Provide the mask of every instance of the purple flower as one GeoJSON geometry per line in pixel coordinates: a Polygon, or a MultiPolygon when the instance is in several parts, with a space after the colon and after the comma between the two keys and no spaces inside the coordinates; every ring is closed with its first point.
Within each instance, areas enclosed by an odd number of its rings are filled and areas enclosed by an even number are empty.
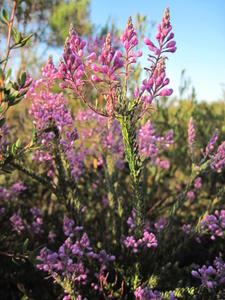
{"type": "Polygon", "coordinates": [[[149,38],[145,38],[144,41],[151,53],[149,56],[149,60],[151,64],[149,68],[145,68],[148,73],[148,77],[143,80],[140,94],[141,98],[144,103],[144,110],[147,110],[153,99],[158,96],[170,96],[173,92],[173,90],[169,88],[165,88],[169,83],[169,78],[166,77],[165,64],[166,57],[161,55],[163,53],[170,52],[172,53],[176,51],[176,42],[173,40],[174,34],[169,32],[173,29],[171,28],[169,11],[168,7],[165,11],[161,24],[158,25],[158,30],[156,36],[157,41],[158,45],[154,44],[149,38]]]}
{"type": "Polygon", "coordinates": [[[202,181],[201,177],[197,177],[194,183],[195,190],[196,189],[200,189],[202,186],[202,181]]]}
{"type": "Polygon", "coordinates": [[[32,225],[31,227],[34,233],[37,234],[41,234],[43,233],[43,229],[41,227],[43,223],[42,215],[41,214],[41,210],[39,208],[35,207],[34,207],[30,209],[31,214],[32,212],[33,220],[32,225]]]}
{"type": "Polygon", "coordinates": [[[195,193],[193,191],[189,191],[186,196],[186,199],[190,200],[194,200],[195,198],[195,193]]]}
{"type": "Polygon", "coordinates": [[[1,207],[0,210],[0,216],[5,214],[6,209],[4,208],[6,207],[1,207]]]}
{"type": "Polygon", "coordinates": [[[205,154],[206,152],[206,156],[208,156],[214,149],[216,143],[218,139],[218,129],[216,129],[216,130],[211,138],[208,143],[206,147],[205,154]]]}
{"type": "Polygon", "coordinates": [[[161,300],[163,299],[159,291],[154,291],[148,286],[144,288],[143,289],[140,285],[134,292],[135,300],[161,300]]]}
{"type": "Polygon", "coordinates": [[[170,163],[169,160],[165,159],[164,160],[157,157],[155,161],[155,164],[158,166],[159,170],[166,169],[167,171],[170,167],[170,163]]]}
{"type": "Polygon", "coordinates": [[[15,197],[17,196],[22,192],[26,190],[26,188],[23,183],[24,182],[20,181],[19,182],[14,184],[10,187],[10,191],[15,197]]]}
{"type": "Polygon", "coordinates": [[[224,168],[225,164],[225,142],[223,142],[218,148],[217,152],[216,154],[212,156],[211,161],[211,168],[219,173],[221,173],[223,168],[224,168]]]}
{"type": "Polygon", "coordinates": [[[139,150],[140,154],[146,158],[152,158],[155,164],[157,164],[161,169],[164,168],[168,169],[169,167],[169,163],[168,159],[163,161],[156,157],[160,152],[172,145],[174,141],[173,138],[173,131],[169,131],[164,138],[162,135],[161,137],[158,133],[157,135],[154,126],[150,121],[147,121],[141,128],[139,131],[138,137],[139,141],[139,150]]]}
{"type": "Polygon", "coordinates": [[[189,224],[184,224],[182,228],[183,230],[186,234],[190,234],[191,230],[191,225],[189,224]]]}
{"type": "Polygon", "coordinates": [[[69,237],[73,237],[74,235],[74,225],[75,225],[74,221],[66,216],[64,216],[63,225],[63,230],[65,235],[69,237]]]}
{"type": "Polygon", "coordinates": [[[205,231],[205,232],[210,234],[212,240],[215,240],[215,237],[222,237],[224,233],[225,227],[225,210],[221,210],[221,211],[216,210],[214,214],[210,215],[207,214],[204,219],[200,222],[201,228],[201,230],[205,231]]]}
{"type": "Polygon", "coordinates": [[[144,231],[144,232],[143,236],[142,241],[147,247],[148,248],[154,247],[154,248],[158,246],[157,240],[154,234],[152,233],[147,232],[149,231],[144,231]]]}
{"type": "Polygon", "coordinates": [[[19,216],[14,214],[11,218],[10,216],[10,221],[12,225],[14,230],[19,234],[24,231],[25,228],[23,224],[22,218],[19,216]]]}
{"type": "Polygon", "coordinates": [[[166,218],[164,217],[160,217],[158,221],[154,224],[155,230],[156,228],[157,232],[160,232],[162,229],[163,231],[163,229],[166,224],[166,218]]]}
{"type": "Polygon", "coordinates": [[[48,237],[48,238],[50,242],[54,242],[56,237],[56,234],[51,230],[50,232],[49,230],[48,237]]]}
{"type": "Polygon", "coordinates": [[[214,289],[216,287],[222,285],[224,285],[225,281],[225,264],[221,256],[215,258],[213,264],[213,266],[208,266],[204,265],[200,268],[191,272],[192,276],[193,276],[198,279],[201,280],[201,286],[205,287],[206,288],[210,291],[214,289]]]}
{"type": "Polygon", "coordinates": [[[190,148],[191,154],[193,151],[193,145],[195,141],[195,131],[193,119],[192,117],[189,122],[188,131],[188,143],[190,148]]]}

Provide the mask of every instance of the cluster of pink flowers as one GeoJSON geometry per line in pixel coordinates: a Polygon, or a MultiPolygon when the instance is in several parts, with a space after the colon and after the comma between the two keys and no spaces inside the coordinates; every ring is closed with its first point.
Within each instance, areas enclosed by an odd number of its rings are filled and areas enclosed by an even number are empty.
{"type": "Polygon", "coordinates": [[[79,110],[76,116],[76,121],[78,121],[80,125],[86,125],[85,127],[81,126],[79,133],[81,144],[80,148],[80,152],[83,152],[87,157],[91,155],[97,159],[98,166],[103,165],[103,160],[102,156],[108,153],[112,156],[115,166],[121,170],[124,166],[124,152],[122,138],[121,130],[118,121],[113,120],[109,129],[107,126],[107,119],[102,116],[97,114],[89,109],[90,110],[85,111],[79,110]],[[88,140],[88,149],[85,143],[86,140],[88,140]]]}
{"type": "MultiPolygon", "coordinates": [[[[219,173],[223,172],[222,171],[225,166],[225,142],[222,142],[222,143],[218,148],[216,153],[212,153],[215,148],[216,143],[218,139],[218,130],[216,129],[214,133],[210,139],[205,149],[205,151],[202,151],[204,156],[203,161],[204,161],[209,157],[210,159],[211,169],[219,173]]],[[[193,118],[191,118],[189,122],[188,131],[188,142],[191,153],[193,154],[193,148],[195,141],[196,136],[193,118]]]]}
{"type": "Polygon", "coordinates": [[[194,200],[196,195],[195,196],[195,191],[199,190],[202,186],[202,181],[201,177],[197,177],[195,180],[193,185],[194,189],[188,192],[186,196],[186,199],[193,200],[194,200]]]}
{"type": "Polygon", "coordinates": [[[159,291],[155,291],[150,288],[149,286],[145,287],[143,287],[139,286],[134,292],[135,300],[152,300],[156,299],[161,300],[163,299],[162,296],[159,291]]]}
{"type": "Polygon", "coordinates": [[[75,149],[75,142],[78,138],[77,132],[74,128],[74,122],[62,92],[58,94],[51,91],[57,79],[61,78],[57,69],[54,65],[50,56],[47,63],[42,70],[42,78],[36,81],[33,81],[31,86],[26,96],[26,98],[32,101],[30,112],[34,120],[33,122],[39,134],[39,141],[42,149],[36,151],[32,159],[43,163],[48,171],[47,174],[49,177],[53,177],[56,171],[55,168],[55,162],[51,153],[54,147],[54,139],[60,139],[60,144],[64,153],[70,168],[71,176],[76,180],[81,175],[83,166],[83,155],[78,153],[77,149],[75,149]]]}
{"type": "Polygon", "coordinates": [[[42,227],[43,223],[43,220],[40,208],[34,207],[30,209],[30,212],[32,216],[31,221],[31,225],[27,220],[20,218],[22,217],[17,214],[15,214],[9,218],[10,221],[14,231],[15,231],[19,234],[26,230],[31,234],[29,235],[40,235],[44,233],[44,231],[42,227]]]}
{"type": "Polygon", "coordinates": [[[127,223],[129,227],[129,235],[123,238],[123,242],[126,248],[131,248],[133,252],[133,253],[137,253],[141,248],[144,249],[155,248],[159,245],[158,244],[156,237],[153,232],[149,232],[149,230],[146,225],[141,236],[138,237],[138,235],[136,231],[137,227],[136,222],[136,213],[133,209],[132,213],[132,214],[133,215],[128,218],[127,223]]]}
{"type": "Polygon", "coordinates": [[[195,129],[193,119],[192,117],[189,122],[188,129],[188,142],[191,153],[193,153],[193,147],[195,140],[195,129]]]}
{"type": "Polygon", "coordinates": [[[25,226],[24,225],[21,217],[15,214],[14,215],[10,217],[10,221],[13,227],[14,231],[15,231],[19,234],[25,230],[25,226]]]}
{"type": "MultiPolygon", "coordinates": [[[[126,91],[128,87],[128,78],[131,71],[131,65],[135,63],[138,57],[142,56],[142,52],[135,49],[138,44],[137,34],[133,26],[131,18],[129,18],[125,30],[121,36],[121,40],[124,51],[116,50],[112,45],[111,33],[106,36],[105,41],[99,54],[95,51],[90,53],[90,47],[86,47],[86,42],[81,39],[75,32],[71,26],[70,30],[70,34],[65,44],[63,57],[60,63],[59,70],[57,77],[62,79],[60,86],[63,88],[70,88],[76,96],[86,103],[86,98],[84,94],[84,85],[88,84],[94,88],[98,93],[102,95],[106,102],[106,112],[111,120],[118,102],[116,91],[118,87],[124,87],[126,91]]],[[[143,112],[147,108],[155,96],[168,96],[172,94],[172,89],[163,88],[169,84],[169,80],[166,76],[165,69],[165,58],[162,54],[166,52],[175,52],[176,48],[174,39],[174,34],[171,32],[172,28],[170,21],[169,10],[166,9],[161,25],[159,25],[156,37],[158,44],[157,48],[147,37],[145,43],[153,54],[149,55],[149,59],[151,63],[150,67],[145,69],[148,71],[148,78],[144,80],[140,89],[136,87],[134,95],[138,102],[144,102],[143,112]]],[[[89,103],[87,105],[95,111],[94,107],[89,103]]]]}
{"type": "Polygon", "coordinates": [[[142,86],[140,91],[136,89],[135,96],[137,97],[141,97],[144,101],[148,103],[148,104],[152,102],[153,98],[160,96],[170,96],[174,90],[165,88],[169,83],[169,78],[166,77],[165,67],[165,63],[166,57],[162,55],[163,53],[170,52],[172,53],[176,51],[176,43],[173,39],[175,35],[171,32],[172,28],[170,21],[169,9],[167,8],[165,11],[161,24],[158,25],[158,30],[156,34],[156,38],[158,43],[157,47],[149,38],[145,38],[144,42],[148,47],[151,52],[149,56],[149,60],[151,64],[150,68],[145,68],[148,73],[148,77],[143,80],[142,86]],[[144,96],[143,94],[146,90],[147,94],[144,96]]]}
{"type": "Polygon", "coordinates": [[[196,270],[194,270],[191,272],[194,277],[200,280],[201,280],[201,286],[202,286],[206,288],[210,291],[211,291],[217,287],[222,286],[224,285],[225,281],[225,263],[222,257],[221,256],[217,257],[216,257],[213,263],[213,266],[208,266],[204,265],[196,270]]]}
{"type": "MultiPolygon", "coordinates": [[[[86,265],[91,258],[99,263],[99,274],[91,274],[95,276],[93,277],[99,278],[101,274],[107,267],[109,263],[115,260],[115,256],[107,254],[105,250],[101,250],[99,253],[95,252],[91,246],[87,233],[83,232],[83,228],[75,225],[74,221],[66,216],[64,218],[63,227],[64,233],[68,237],[60,247],[58,252],[53,252],[46,247],[42,249],[37,259],[41,261],[37,266],[38,269],[46,271],[55,279],[63,280],[65,278],[73,283],[75,288],[74,292],[76,292],[76,285],[87,285],[87,278],[90,271],[86,265]]],[[[93,287],[97,285],[95,283],[92,288],[97,289],[93,287]]]]}
{"type": "Polygon", "coordinates": [[[36,207],[34,207],[30,209],[30,211],[32,215],[32,222],[31,226],[28,227],[31,231],[38,235],[42,234],[44,232],[42,228],[43,222],[42,214],[40,209],[36,207]]]}
{"type": "Polygon", "coordinates": [[[173,131],[172,130],[168,132],[165,136],[160,136],[160,135],[156,133],[153,123],[149,121],[148,121],[140,128],[138,136],[139,142],[139,151],[141,156],[152,159],[153,164],[154,164],[158,165],[159,169],[163,168],[168,169],[170,165],[169,161],[167,160],[163,160],[157,157],[159,153],[168,148],[174,143],[173,135],[173,131]]]}
{"type": "MultiPolygon", "coordinates": [[[[72,25],[70,28],[70,36],[66,41],[64,49],[63,58],[60,62],[59,69],[59,76],[64,82],[59,85],[63,88],[67,87],[72,89],[77,96],[81,93],[84,82],[82,78],[84,74],[84,66],[82,60],[84,53],[84,49],[86,42],[81,39],[74,31],[72,25]]],[[[96,57],[95,52],[90,56],[96,57]]]]}
{"type": "Polygon", "coordinates": [[[223,168],[225,167],[225,142],[223,142],[218,148],[218,149],[215,155],[212,156],[211,161],[211,165],[212,169],[218,172],[219,173],[221,173],[223,168]]]}
{"type": "Polygon", "coordinates": [[[222,237],[224,235],[225,229],[225,210],[216,210],[214,214],[210,214],[212,215],[207,214],[201,222],[200,221],[201,226],[201,230],[211,235],[211,239],[214,240],[215,240],[216,236],[218,237],[222,237]]]}
{"type": "Polygon", "coordinates": [[[155,222],[154,226],[157,232],[159,232],[163,230],[166,224],[167,220],[163,215],[162,217],[161,217],[156,221],[158,222],[155,222]]]}
{"type": "Polygon", "coordinates": [[[26,188],[22,181],[20,181],[10,186],[8,189],[1,186],[0,187],[0,201],[5,202],[10,201],[8,200],[13,200],[19,196],[20,194],[26,190],[26,188]]]}
{"type": "Polygon", "coordinates": [[[55,125],[61,133],[64,127],[73,125],[73,120],[69,111],[67,107],[66,102],[62,93],[58,94],[51,92],[51,89],[57,77],[58,71],[55,67],[52,61],[52,57],[49,57],[47,64],[43,67],[42,72],[42,78],[36,81],[33,81],[31,86],[26,96],[32,103],[31,108],[29,112],[33,116],[34,120],[33,122],[37,129],[40,130],[46,129],[51,126],[55,125]]]}
{"type": "MultiPolygon", "coordinates": [[[[6,214],[7,209],[8,205],[16,200],[20,194],[26,190],[26,188],[22,182],[23,181],[19,181],[8,188],[8,189],[1,186],[0,187],[0,216],[2,216],[6,214]]],[[[20,234],[20,233],[24,231],[25,228],[22,220],[21,217],[16,214],[15,214],[10,217],[10,221],[13,227],[14,231],[15,231],[20,234]]]]}
{"type": "Polygon", "coordinates": [[[218,138],[218,130],[216,129],[214,133],[210,139],[206,147],[205,152],[206,156],[207,156],[214,150],[216,142],[217,142],[218,138]]]}
{"type": "MultiPolygon", "coordinates": [[[[163,298],[163,297],[159,291],[151,289],[152,288],[148,285],[149,286],[143,287],[139,286],[134,292],[135,300],[162,300],[163,298]]],[[[169,298],[171,300],[175,300],[177,299],[172,291],[171,293],[170,291],[169,298]]]]}

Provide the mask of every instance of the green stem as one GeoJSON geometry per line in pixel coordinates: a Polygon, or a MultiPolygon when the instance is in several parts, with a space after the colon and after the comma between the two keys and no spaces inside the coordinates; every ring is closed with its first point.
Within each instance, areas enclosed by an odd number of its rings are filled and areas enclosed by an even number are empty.
{"type": "Polygon", "coordinates": [[[19,171],[20,171],[27,175],[33,179],[37,181],[43,185],[48,187],[57,197],[58,193],[58,192],[56,188],[54,188],[48,180],[40,176],[36,173],[29,169],[24,167],[21,163],[14,161],[13,161],[9,163],[9,164],[19,171]]]}
{"type": "Polygon", "coordinates": [[[134,202],[133,204],[136,210],[137,216],[137,224],[140,229],[143,224],[143,216],[144,200],[142,190],[141,174],[142,168],[142,164],[140,156],[139,157],[138,146],[136,140],[136,130],[135,125],[133,121],[132,113],[128,116],[123,116],[119,118],[123,139],[124,148],[125,152],[126,159],[129,165],[131,180],[133,191],[133,196],[134,202]]]}

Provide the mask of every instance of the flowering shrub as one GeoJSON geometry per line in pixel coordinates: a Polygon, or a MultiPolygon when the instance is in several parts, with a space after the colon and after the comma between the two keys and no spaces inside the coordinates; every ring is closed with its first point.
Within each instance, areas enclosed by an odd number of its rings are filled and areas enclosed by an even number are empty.
{"type": "Polygon", "coordinates": [[[2,182],[0,188],[0,209],[1,237],[0,256],[2,263],[0,297],[11,297],[3,293],[5,287],[8,292],[12,287],[24,299],[34,298],[43,299],[220,299],[224,296],[224,257],[223,250],[225,221],[224,212],[221,208],[225,193],[224,186],[225,143],[220,137],[220,132],[217,128],[209,141],[199,146],[201,138],[196,125],[194,112],[183,128],[185,132],[177,131],[178,121],[170,127],[167,108],[159,106],[158,112],[151,113],[159,98],[164,99],[172,93],[166,73],[167,54],[176,52],[176,44],[170,21],[169,9],[166,9],[161,22],[158,26],[155,41],[145,38],[144,43],[149,51],[145,75],[140,85],[134,78],[134,72],[142,52],[138,47],[138,37],[130,17],[123,33],[114,47],[111,33],[106,36],[104,43],[99,43],[96,50],[77,34],[71,25],[58,68],[54,64],[51,56],[42,70],[41,78],[36,80],[26,73],[22,74],[16,82],[12,82],[7,67],[9,53],[12,49],[24,46],[30,37],[22,38],[12,25],[16,6],[15,0],[11,20],[4,9],[2,20],[8,29],[9,39],[5,60],[1,61],[0,112],[0,166],[2,182]],[[10,123],[7,119],[8,110],[23,99],[29,106],[29,119],[33,126],[32,134],[21,141],[10,134],[10,123]],[[10,46],[12,32],[14,42],[10,46]],[[211,214],[216,206],[215,214],[211,214]]]}

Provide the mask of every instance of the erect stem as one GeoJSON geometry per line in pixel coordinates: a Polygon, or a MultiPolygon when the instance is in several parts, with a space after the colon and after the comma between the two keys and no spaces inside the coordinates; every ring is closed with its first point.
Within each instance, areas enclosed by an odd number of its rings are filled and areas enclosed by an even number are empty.
{"type": "Polygon", "coordinates": [[[137,225],[141,230],[143,223],[143,217],[144,199],[142,191],[141,173],[142,169],[142,164],[141,159],[138,152],[138,146],[136,140],[136,128],[135,128],[132,116],[121,116],[119,119],[122,133],[125,153],[126,159],[129,165],[131,180],[133,191],[133,206],[135,207],[137,215],[137,225]]]}
{"type": "Polygon", "coordinates": [[[13,23],[14,19],[15,13],[17,2],[17,0],[14,0],[13,2],[11,16],[9,21],[8,22],[8,32],[7,45],[6,56],[5,61],[3,67],[3,74],[4,74],[7,64],[9,56],[10,50],[10,43],[12,32],[13,23]]]}
{"type": "MultiPolygon", "coordinates": [[[[17,2],[17,0],[14,0],[13,2],[11,16],[10,20],[8,22],[8,32],[7,43],[6,56],[2,71],[2,74],[0,78],[0,89],[3,88],[4,84],[5,75],[4,77],[4,75],[6,68],[9,56],[10,50],[10,43],[12,31],[13,21],[14,19],[17,2]]],[[[0,104],[1,106],[3,96],[1,90],[0,91],[0,104]]],[[[1,115],[1,118],[6,111],[7,111],[8,107],[8,105],[5,110],[1,115]]]]}

